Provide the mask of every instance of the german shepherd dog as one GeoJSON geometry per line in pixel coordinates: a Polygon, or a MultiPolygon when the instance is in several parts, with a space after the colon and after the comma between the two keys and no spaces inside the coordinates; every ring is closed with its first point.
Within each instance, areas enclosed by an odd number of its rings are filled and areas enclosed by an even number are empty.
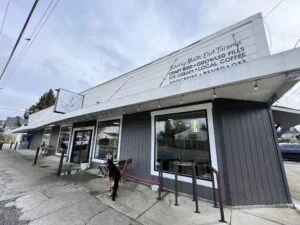
{"type": "Polygon", "coordinates": [[[107,159],[106,164],[107,167],[109,172],[109,179],[113,181],[112,192],[111,197],[112,195],[112,199],[114,202],[117,194],[117,192],[119,185],[119,181],[121,177],[120,171],[118,169],[114,164],[112,159],[107,159]]]}

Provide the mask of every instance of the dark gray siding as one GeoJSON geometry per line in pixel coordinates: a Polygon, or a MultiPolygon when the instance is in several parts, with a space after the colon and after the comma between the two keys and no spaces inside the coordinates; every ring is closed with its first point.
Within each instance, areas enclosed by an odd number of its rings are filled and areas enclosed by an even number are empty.
{"type": "Polygon", "coordinates": [[[128,115],[124,115],[123,119],[122,128],[121,141],[120,158],[123,159],[129,158],[133,158],[133,164],[132,171],[135,176],[143,177],[144,178],[151,179],[150,171],[151,151],[151,116],[149,111],[145,113],[140,113],[128,115]]]}
{"type": "Polygon", "coordinates": [[[36,150],[38,146],[39,147],[41,144],[42,137],[43,133],[43,130],[37,130],[39,131],[34,131],[30,133],[32,135],[31,140],[29,146],[30,149],[36,150]]]}
{"type": "Polygon", "coordinates": [[[52,126],[50,139],[49,144],[49,145],[55,148],[57,148],[58,137],[59,137],[60,126],[54,126],[53,128],[52,126]]]}
{"type": "MultiPolygon", "coordinates": [[[[122,159],[133,158],[133,166],[131,171],[132,175],[142,178],[147,179],[153,180],[157,180],[157,176],[152,176],[150,171],[151,169],[151,116],[150,112],[143,112],[130,115],[124,115],[123,120],[120,157],[122,159]]],[[[198,193],[200,197],[208,199],[212,199],[212,194],[211,189],[203,186],[198,186],[198,193]]],[[[178,186],[180,192],[192,194],[192,184],[188,183],[180,182],[178,186]]],[[[164,188],[171,190],[174,190],[174,180],[168,179],[164,179],[164,188]]]]}
{"type": "Polygon", "coordinates": [[[248,205],[271,204],[283,204],[291,202],[284,169],[283,170],[282,160],[278,150],[269,108],[266,104],[253,102],[220,99],[214,101],[213,105],[214,113],[214,122],[216,141],[219,170],[221,174],[222,178],[221,182],[225,193],[224,200],[229,205],[248,205]]]}

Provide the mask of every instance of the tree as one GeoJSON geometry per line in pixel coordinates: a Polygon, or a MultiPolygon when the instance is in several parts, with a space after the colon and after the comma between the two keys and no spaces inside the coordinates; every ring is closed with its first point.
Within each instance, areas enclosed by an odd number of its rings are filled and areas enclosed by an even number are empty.
{"type": "Polygon", "coordinates": [[[52,89],[50,89],[50,90],[42,95],[37,103],[32,105],[27,109],[26,110],[24,114],[24,118],[27,119],[28,119],[29,115],[30,115],[41,110],[42,110],[55,104],[55,97],[52,89]]]}

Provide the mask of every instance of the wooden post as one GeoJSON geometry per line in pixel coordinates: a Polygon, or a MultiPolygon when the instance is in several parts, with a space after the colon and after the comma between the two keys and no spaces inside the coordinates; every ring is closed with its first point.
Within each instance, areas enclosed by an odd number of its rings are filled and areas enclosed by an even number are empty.
{"type": "Polygon", "coordinates": [[[196,187],[196,167],[194,161],[192,164],[192,174],[193,190],[193,199],[195,202],[195,213],[201,213],[199,212],[198,203],[198,199],[196,187]]]}
{"type": "Polygon", "coordinates": [[[61,153],[60,161],[58,170],[57,175],[58,176],[62,175],[61,174],[61,173],[63,162],[65,152],[64,148],[61,153]]]}
{"type": "Polygon", "coordinates": [[[178,171],[179,173],[178,168],[178,164],[179,163],[175,162],[175,181],[174,179],[175,185],[175,204],[173,205],[178,206],[178,171]]]}
{"type": "Polygon", "coordinates": [[[40,147],[37,147],[36,153],[33,165],[36,165],[39,153],[40,147]]]}

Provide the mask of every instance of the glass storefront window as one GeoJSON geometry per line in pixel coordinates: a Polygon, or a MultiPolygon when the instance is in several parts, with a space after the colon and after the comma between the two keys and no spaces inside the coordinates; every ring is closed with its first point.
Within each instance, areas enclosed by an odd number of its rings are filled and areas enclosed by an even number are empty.
{"type": "MultiPolygon", "coordinates": [[[[160,115],[155,117],[155,162],[159,162],[163,159],[163,170],[170,173],[174,173],[175,169],[174,162],[195,162],[196,166],[196,174],[198,178],[211,180],[211,175],[209,171],[209,166],[211,165],[210,152],[208,129],[206,110],[202,110],[200,111],[188,112],[165,115],[160,115]]],[[[192,175],[192,167],[187,167],[179,166],[179,172],[181,175],[190,176],[192,175]]],[[[155,170],[159,170],[157,166],[155,170]]]]}
{"type": "Polygon", "coordinates": [[[58,145],[56,152],[56,153],[61,154],[62,150],[67,150],[65,151],[66,153],[69,146],[71,134],[72,126],[63,126],[65,127],[61,127],[60,130],[58,145]]]}
{"type": "Polygon", "coordinates": [[[106,121],[102,121],[98,122],[97,133],[96,145],[94,153],[94,159],[104,160],[106,156],[110,156],[114,158],[115,159],[117,159],[118,155],[119,140],[120,126],[120,119],[115,119],[117,120],[106,121]]]}
{"type": "Polygon", "coordinates": [[[49,146],[51,134],[51,128],[45,128],[43,134],[41,144],[41,146],[49,146]]]}

